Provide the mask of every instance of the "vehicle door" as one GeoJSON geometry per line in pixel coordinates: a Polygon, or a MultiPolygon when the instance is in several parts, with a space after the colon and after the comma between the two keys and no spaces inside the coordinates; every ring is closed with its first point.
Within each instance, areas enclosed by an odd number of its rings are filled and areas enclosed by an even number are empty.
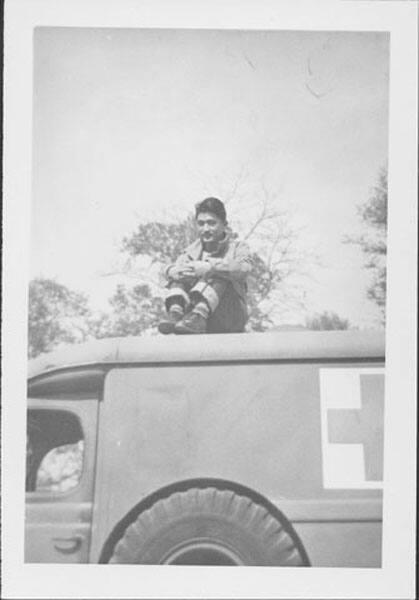
{"type": "Polygon", "coordinates": [[[26,484],[25,562],[36,563],[84,563],[88,561],[91,532],[91,526],[98,404],[98,398],[44,399],[31,397],[28,401],[27,424],[26,484]]]}

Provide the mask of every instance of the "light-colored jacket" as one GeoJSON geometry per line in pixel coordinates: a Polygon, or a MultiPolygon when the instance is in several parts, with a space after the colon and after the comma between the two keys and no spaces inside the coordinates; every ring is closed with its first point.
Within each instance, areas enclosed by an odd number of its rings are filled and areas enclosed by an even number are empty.
{"type": "Polygon", "coordinates": [[[220,242],[217,250],[203,258],[203,248],[201,240],[198,239],[186,248],[184,252],[179,256],[175,263],[166,268],[166,276],[170,281],[170,269],[175,266],[183,266],[192,261],[204,260],[209,262],[212,267],[211,271],[206,275],[205,279],[209,280],[215,277],[226,279],[231,282],[234,289],[241,298],[245,300],[247,289],[247,279],[252,269],[252,260],[250,251],[248,245],[233,238],[227,234],[225,239],[220,242]]]}

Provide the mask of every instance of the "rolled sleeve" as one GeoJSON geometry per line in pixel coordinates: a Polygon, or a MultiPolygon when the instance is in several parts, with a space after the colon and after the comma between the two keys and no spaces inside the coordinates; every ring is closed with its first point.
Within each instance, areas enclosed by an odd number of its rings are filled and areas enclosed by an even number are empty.
{"type": "Polygon", "coordinates": [[[248,246],[244,243],[239,243],[235,249],[231,256],[226,256],[217,260],[216,258],[210,260],[211,266],[212,266],[211,273],[212,276],[217,276],[236,281],[242,281],[246,279],[251,272],[253,267],[251,254],[248,246]]]}

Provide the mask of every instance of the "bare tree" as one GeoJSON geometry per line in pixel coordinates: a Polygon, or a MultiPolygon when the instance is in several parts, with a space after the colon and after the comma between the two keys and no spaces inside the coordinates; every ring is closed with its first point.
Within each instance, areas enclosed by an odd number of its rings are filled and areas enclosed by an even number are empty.
{"type": "MultiPolygon", "coordinates": [[[[293,308],[301,309],[304,305],[304,292],[294,278],[307,276],[308,264],[312,259],[299,245],[299,231],[291,225],[291,220],[286,211],[278,209],[280,198],[261,183],[256,191],[247,187],[247,171],[243,169],[222,198],[234,220],[232,235],[249,243],[253,251],[254,268],[249,283],[249,329],[263,331],[269,328],[281,318],[281,314],[293,308]]],[[[154,325],[162,310],[163,283],[159,277],[164,265],[173,262],[184,248],[197,237],[194,215],[189,213],[186,218],[171,222],[155,221],[140,223],[132,233],[124,237],[122,244],[122,253],[125,257],[124,272],[136,282],[131,289],[119,289],[118,303],[113,308],[127,315],[131,311],[127,309],[136,293],[133,288],[151,290],[150,297],[156,300],[153,304],[154,315],[151,320],[145,321],[138,317],[134,326],[125,321],[125,330],[139,332],[142,322],[145,329],[154,325]],[[127,305],[123,307],[124,297],[127,305]]],[[[138,311],[145,307],[139,301],[138,311]]],[[[116,315],[110,320],[115,324],[116,315]]],[[[115,331],[115,325],[109,331],[115,331]]]]}

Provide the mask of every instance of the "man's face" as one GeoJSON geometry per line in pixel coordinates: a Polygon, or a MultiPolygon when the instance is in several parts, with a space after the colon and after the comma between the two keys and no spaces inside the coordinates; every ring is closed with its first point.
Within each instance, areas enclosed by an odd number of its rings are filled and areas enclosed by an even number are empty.
{"type": "Polygon", "coordinates": [[[206,244],[208,243],[220,241],[225,235],[226,225],[219,217],[212,213],[202,212],[198,214],[196,221],[200,238],[202,242],[206,244]]]}

